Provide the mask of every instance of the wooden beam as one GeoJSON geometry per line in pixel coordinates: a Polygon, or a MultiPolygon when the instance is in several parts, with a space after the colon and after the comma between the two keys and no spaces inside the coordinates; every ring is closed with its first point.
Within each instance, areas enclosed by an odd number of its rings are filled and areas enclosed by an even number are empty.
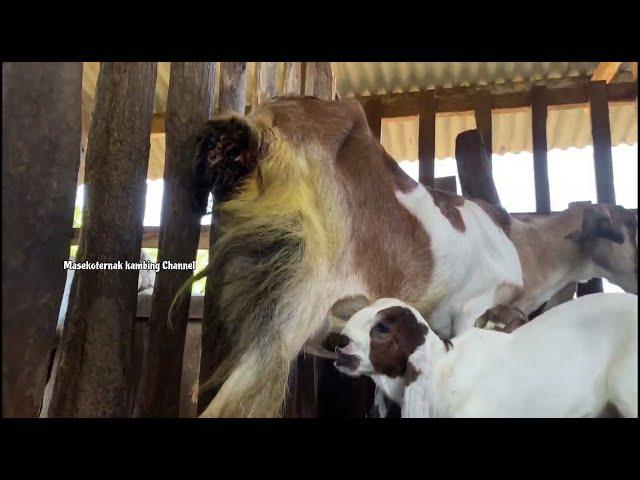
{"type": "MultiPolygon", "coordinates": [[[[229,346],[226,341],[222,320],[217,315],[217,297],[215,289],[215,280],[209,275],[205,287],[204,309],[202,331],[202,341],[199,376],[200,385],[211,378],[224,357],[228,354],[229,346]]],[[[233,112],[241,114],[245,113],[246,93],[246,63],[242,62],[229,63],[221,61],[221,78],[219,88],[219,112],[233,112]]],[[[218,219],[218,210],[214,209],[210,228],[209,247],[209,258],[213,257],[218,219]]],[[[202,412],[209,404],[215,395],[215,388],[201,392],[198,398],[198,413],[202,412]]]]}
{"type": "Polygon", "coordinates": [[[284,82],[283,95],[298,95],[302,94],[302,66],[301,62],[284,62],[284,82]]]}
{"type": "MultiPolygon", "coordinates": [[[[192,164],[195,153],[196,137],[204,124],[212,115],[214,106],[215,62],[172,62],[167,104],[167,130],[164,173],[164,186],[161,224],[159,238],[158,261],[168,259],[174,262],[190,262],[195,260],[201,229],[199,213],[194,210],[191,199],[192,187],[192,164]]],[[[171,316],[172,329],[168,327],[169,308],[180,288],[193,273],[183,270],[160,270],[156,275],[149,325],[149,337],[144,369],[136,402],[135,417],[179,417],[179,412],[184,346],[187,328],[190,296],[184,296],[177,304],[171,316]]]]}
{"type": "Polygon", "coordinates": [[[440,190],[455,194],[457,194],[457,187],[456,176],[447,176],[445,177],[439,177],[434,179],[434,188],[440,190]]]}
{"type": "MultiPolygon", "coordinates": [[[[420,105],[420,98],[430,91],[416,92],[355,97],[364,104],[370,101],[380,101],[383,106],[383,118],[419,115],[420,105]]],[[[435,94],[437,101],[437,114],[463,113],[475,110],[475,101],[477,97],[477,88],[471,87],[458,88],[436,89],[435,94]]],[[[560,87],[547,87],[547,103],[550,110],[567,106],[580,107],[589,105],[588,82],[576,85],[560,87]]],[[[488,90],[491,101],[492,110],[499,114],[500,110],[517,109],[525,109],[531,107],[531,86],[529,89],[503,93],[494,93],[488,90]]],[[[633,82],[607,84],[606,89],[609,102],[624,103],[634,102],[637,97],[637,84],[633,82]]]]}
{"type": "Polygon", "coordinates": [[[622,62],[600,62],[595,69],[591,77],[591,81],[603,81],[607,83],[611,82],[615,76],[622,62]]]}
{"type": "Polygon", "coordinates": [[[534,175],[536,202],[536,211],[539,213],[550,213],[550,198],[547,157],[547,110],[546,87],[534,87],[532,94],[532,132],[534,175]]]}
{"type": "Polygon", "coordinates": [[[431,94],[422,96],[422,102],[419,120],[418,154],[419,160],[419,180],[424,186],[433,187],[434,183],[435,169],[436,124],[436,100],[433,92],[428,92],[431,94]]]}
{"type": "Polygon", "coordinates": [[[69,234],[72,228],[77,176],[80,159],[81,120],[82,63],[21,63],[5,62],[2,66],[3,99],[2,118],[2,218],[4,226],[2,248],[2,417],[37,418],[41,408],[52,348],[55,342],[57,319],[66,279],[63,263],[69,256],[69,234]]]}
{"type": "MultiPolygon", "coordinates": [[[[86,160],[87,190],[82,232],[76,260],[94,262],[139,261],[141,246],[154,93],[156,82],[157,64],[129,62],[117,63],[104,62],[101,67],[96,92],[95,106],[86,160]]],[[[79,270],[74,274],[63,333],[60,363],[52,397],[50,417],[129,417],[129,392],[134,321],[137,303],[137,288],[138,272],[134,270],[79,270]]]]}
{"type": "Polygon", "coordinates": [[[615,204],[615,195],[613,179],[613,175],[609,110],[607,99],[606,84],[603,82],[592,82],[589,86],[590,107],[592,134],[594,153],[597,198],[599,203],[606,203],[615,204]]]}
{"type": "MultiPolygon", "coordinates": [[[[468,86],[465,91],[459,88],[451,89],[441,89],[418,92],[376,95],[356,97],[364,107],[370,103],[379,103],[382,113],[380,118],[410,117],[419,115],[424,96],[435,94],[436,100],[436,116],[442,116],[466,114],[474,114],[476,93],[478,89],[468,86]]],[[[547,87],[546,94],[548,111],[581,108],[586,108],[589,104],[588,83],[570,87],[552,88],[547,87]]],[[[532,105],[531,91],[519,91],[514,93],[490,94],[493,114],[498,114],[518,112],[526,112],[532,105]]],[[[606,84],[607,97],[610,104],[621,105],[630,105],[636,102],[637,96],[637,82],[632,82],[606,84]]],[[[164,134],[164,113],[155,113],[154,118],[153,135],[164,134]]]]}
{"type": "Polygon", "coordinates": [[[486,154],[487,150],[482,141],[482,134],[476,129],[466,131],[459,134],[456,139],[455,155],[460,182],[463,195],[483,200],[493,205],[500,205],[500,200],[494,183],[486,154]]]}
{"type": "Polygon", "coordinates": [[[251,103],[251,108],[255,109],[268,98],[273,98],[276,94],[276,62],[255,62],[254,88],[251,103]]]}

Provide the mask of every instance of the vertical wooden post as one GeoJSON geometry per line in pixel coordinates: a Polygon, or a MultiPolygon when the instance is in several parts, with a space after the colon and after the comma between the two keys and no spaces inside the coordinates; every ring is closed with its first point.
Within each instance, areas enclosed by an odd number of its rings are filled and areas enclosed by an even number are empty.
{"type": "Polygon", "coordinates": [[[301,62],[285,62],[284,67],[284,84],[283,95],[300,95],[302,92],[302,66],[301,62]]]}
{"type": "Polygon", "coordinates": [[[197,416],[197,396],[193,395],[197,392],[198,384],[198,377],[200,358],[202,325],[201,321],[189,321],[187,325],[183,359],[181,384],[180,393],[180,399],[179,418],[193,418],[197,416]]]}
{"type": "Polygon", "coordinates": [[[78,169],[80,159],[81,119],[82,63],[7,63],[2,64],[2,221],[3,225],[2,264],[3,279],[2,294],[2,417],[38,417],[50,361],[51,348],[55,340],[57,319],[66,279],[63,263],[69,256],[78,169]]]}
{"type": "Polygon", "coordinates": [[[456,141],[455,154],[462,193],[467,196],[484,200],[493,205],[500,205],[500,201],[491,172],[491,168],[489,162],[480,132],[476,129],[463,132],[457,136],[456,141]]]}
{"type": "Polygon", "coordinates": [[[597,198],[599,203],[606,203],[615,204],[615,193],[614,189],[611,144],[611,137],[607,91],[606,86],[606,82],[590,82],[588,87],[590,107],[592,134],[594,155],[597,198]]]}
{"type": "Polygon", "coordinates": [[[476,127],[480,132],[485,151],[488,164],[489,172],[492,171],[492,113],[492,102],[490,92],[485,90],[478,90],[476,97],[476,105],[475,112],[476,127]]]}
{"type": "Polygon", "coordinates": [[[425,186],[430,187],[434,187],[435,159],[436,129],[436,99],[433,91],[429,91],[424,93],[424,99],[420,109],[419,124],[418,154],[419,158],[419,181],[425,186]]]}
{"type": "Polygon", "coordinates": [[[251,104],[253,110],[267,99],[276,96],[276,62],[255,62],[254,89],[251,104]]]}
{"type": "MultiPolygon", "coordinates": [[[[193,210],[191,202],[192,168],[197,134],[213,113],[214,99],[215,62],[198,62],[192,63],[172,62],[167,105],[166,128],[166,144],[161,222],[158,249],[158,261],[190,262],[195,260],[200,233],[200,215],[193,210]]],[[[193,272],[181,270],[160,270],[156,276],[149,320],[149,346],[146,354],[140,388],[136,401],[135,417],[178,417],[179,411],[182,365],[190,299],[190,295],[184,295],[175,308],[171,319],[173,330],[169,330],[167,323],[170,304],[180,288],[193,272]]]]}
{"type": "MultiPolygon", "coordinates": [[[[140,258],[154,93],[156,81],[156,63],[126,63],[102,63],[96,91],[96,100],[86,159],[87,200],[77,258],[79,262],[138,262],[140,258]]],[[[134,321],[136,315],[138,270],[80,270],[74,275],[62,342],[61,358],[53,393],[50,417],[123,417],[129,415],[127,386],[131,368],[134,321]]]]}
{"type": "MultiPolygon", "coordinates": [[[[205,291],[203,311],[199,385],[209,380],[228,351],[228,346],[225,339],[221,320],[217,315],[217,302],[215,295],[213,282],[208,277],[205,287],[205,291]]],[[[245,114],[246,94],[246,62],[221,62],[220,67],[219,101],[218,110],[222,112],[234,112],[240,114],[245,114]]],[[[218,220],[217,209],[214,204],[214,210],[212,214],[209,249],[209,257],[213,256],[214,246],[217,238],[216,231],[218,220]]],[[[215,395],[216,389],[210,389],[202,392],[198,397],[198,415],[209,405],[215,395]]]]}
{"type": "Polygon", "coordinates": [[[544,214],[550,213],[550,197],[548,171],[547,156],[547,112],[546,87],[534,87],[532,90],[532,133],[535,189],[536,201],[536,212],[544,214]]]}
{"type": "MultiPolygon", "coordinates": [[[[606,203],[615,204],[615,192],[614,188],[611,146],[611,136],[606,81],[590,82],[588,87],[590,107],[593,146],[597,196],[598,203],[606,203]]],[[[582,296],[603,291],[603,286],[601,278],[594,278],[583,284],[578,284],[577,296],[582,296]]]]}
{"type": "Polygon", "coordinates": [[[245,114],[246,96],[246,62],[220,62],[220,74],[219,95],[218,110],[221,112],[235,112],[241,114],[245,114]]]}
{"type": "Polygon", "coordinates": [[[306,96],[313,96],[325,100],[332,100],[333,78],[333,72],[330,62],[307,62],[306,67],[305,84],[304,91],[306,96]]]}

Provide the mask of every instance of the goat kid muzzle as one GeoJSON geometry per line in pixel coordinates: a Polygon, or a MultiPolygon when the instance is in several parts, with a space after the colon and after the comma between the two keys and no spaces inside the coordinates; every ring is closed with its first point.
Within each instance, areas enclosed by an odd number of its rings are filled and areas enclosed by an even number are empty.
{"type": "Polygon", "coordinates": [[[340,335],[339,344],[334,348],[337,354],[337,358],[334,362],[334,366],[354,371],[358,368],[360,361],[359,357],[354,354],[354,345],[346,335],[340,335]]]}

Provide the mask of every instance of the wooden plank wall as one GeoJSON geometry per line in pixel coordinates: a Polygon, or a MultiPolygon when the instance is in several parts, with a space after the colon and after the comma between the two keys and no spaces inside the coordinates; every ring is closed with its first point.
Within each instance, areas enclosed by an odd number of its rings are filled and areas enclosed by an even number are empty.
{"type": "MultiPolygon", "coordinates": [[[[201,344],[199,328],[187,322],[187,301],[179,305],[174,336],[166,328],[167,303],[182,280],[178,271],[159,275],[147,327],[135,326],[134,275],[122,272],[83,272],[75,278],[61,354],[64,366],[58,374],[52,398],[51,416],[129,416],[138,378],[145,371],[136,400],[137,416],[172,416],[196,414],[192,395],[187,399],[186,386],[209,377],[224,351],[209,285],[205,299],[201,344]],[[103,294],[110,284],[119,305],[112,305],[103,294]],[[133,355],[131,349],[148,351],[144,361],[133,355]]],[[[88,202],[78,258],[112,260],[112,255],[136,261],[142,238],[142,213],[148,142],[154,120],[167,135],[166,189],[162,225],[156,232],[160,248],[159,258],[193,260],[197,246],[212,247],[215,240],[216,217],[207,237],[196,219],[181,216],[187,208],[186,166],[193,155],[191,141],[194,126],[204,122],[213,107],[213,63],[173,64],[167,115],[151,115],[156,67],[154,63],[104,63],[99,82],[87,156],[88,202]],[[183,102],[187,90],[200,92],[192,102],[183,102]],[[167,204],[178,205],[172,213],[167,210],[167,204]],[[113,141],[123,132],[124,143],[113,141]],[[108,196],[110,208],[103,208],[108,196]]],[[[436,113],[473,111],[485,156],[482,171],[491,173],[492,113],[496,109],[531,108],[537,213],[551,212],[546,155],[546,119],[548,109],[589,102],[591,115],[598,202],[615,203],[608,103],[637,99],[637,82],[622,85],[591,81],[588,85],[493,94],[486,90],[452,89],[396,95],[376,95],[360,99],[374,135],[380,138],[382,118],[419,114],[419,175],[421,183],[455,192],[455,178],[434,179],[436,113]]],[[[67,134],[77,128],[75,111],[81,90],[75,86],[81,76],[72,63],[48,68],[43,83],[28,90],[14,80],[34,66],[3,64],[3,99],[8,88],[30,101],[49,85],[66,100],[41,118],[52,131],[64,124],[66,135],[51,135],[51,139],[75,138],[67,134]]],[[[3,416],[37,416],[51,350],[51,335],[45,334],[26,362],[23,377],[3,375],[3,416]]],[[[335,416],[338,410],[348,411],[327,401],[327,392],[348,389],[314,358],[299,361],[293,382],[294,397],[287,416],[335,416]]],[[[329,62],[290,62],[285,66],[284,93],[303,93],[333,99],[334,80],[329,62]]],[[[245,113],[246,64],[242,62],[222,62],[218,110],[245,113]]],[[[35,146],[11,129],[20,114],[18,105],[3,110],[3,116],[11,114],[11,122],[3,121],[3,158],[12,159],[12,145],[35,146]]],[[[254,107],[276,91],[274,62],[265,62],[256,69],[257,92],[252,102],[254,107]]],[[[43,178],[76,176],[77,160],[69,145],[53,145],[48,159],[64,152],[65,163],[56,162],[61,171],[49,172],[43,178]]],[[[64,186],[58,213],[47,214],[65,224],[72,217],[75,188],[64,186]]],[[[25,329],[21,331],[3,315],[3,326],[17,345],[34,336],[25,329]]],[[[52,310],[65,283],[62,279],[41,278],[55,298],[41,308],[52,310]]],[[[61,252],[67,241],[63,236],[48,243],[48,261],[57,258],[49,253],[56,248],[61,252]]],[[[495,203],[500,203],[494,187],[475,195],[495,203]]],[[[3,181],[3,197],[31,187],[17,184],[6,189],[3,181]]],[[[37,327],[47,332],[53,315],[43,314],[37,327]]],[[[199,411],[209,403],[213,391],[199,397],[199,411]]],[[[15,348],[4,368],[11,372],[12,359],[22,358],[15,348]]],[[[461,170],[460,178],[464,193],[468,193],[470,184],[461,170]]],[[[359,385],[361,396],[359,410],[368,400],[366,389],[359,385]]],[[[600,289],[596,280],[578,294],[600,289]]],[[[39,194],[47,189],[34,184],[33,191],[39,194]]],[[[38,150],[23,157],[37,158],[38,150]]],[[[10,216],[3,205],[3,221],[10,216]]],[[[39,163],[52,168],[52,161],[39,163]]]]}
{"type": "Polygon", "coordinates": [[[2,155],[3,159],[2,198],[3,239],[2,246],[3,279],[2,292],[2,417],[38,417],[41,405],[52,349],[55,345],[57,320],[66,277],[62,262],[68,258],[80,155],[82,71],[82,63],[6,63],[2,64],[2,155]]]}

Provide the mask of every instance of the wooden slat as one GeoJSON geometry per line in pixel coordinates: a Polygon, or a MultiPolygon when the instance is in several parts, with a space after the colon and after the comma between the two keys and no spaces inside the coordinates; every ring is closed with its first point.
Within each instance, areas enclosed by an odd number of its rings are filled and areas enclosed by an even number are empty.
{"type": "Polygon", "coordinates": [[[325,100],[332,100],[333,78],[333,72],[331,62],[307,62],[306,67],[304,89],[305,95],[312,96],[325,100]]]}
{"type": "Polygon", "coordinates": [[[251,104],[252,109],[256,108],[267,99],[276,96],[276,62],[256,62],[255,67],[255,72],[254,87],[251,104]]]}
{"type": "MultiPolygon", "coordinates": [[[[145,226],[143,231],[142,244],[142,248],[157,248],[158,246],[160,227],[154,226],[145,226]]],[[[210,225],[201,225],[200,230],[198,246],[199,250],[204,249],[208,249],[209,245],[210,231],[210,225]]],[[[73,236],[71,241],[71,245],[78,245],[80,236],[81,228],[73,228],[73,236]]]]}
{"type": "Polygon", "coordinates": [[[300,95],[302,92],[302,66],[301,62],[285,62],[284,67],[284,84],[283,95],[300,95]]]}
{"type": "Polygon", "coordinates": [[[532,132],[534,175],[536,202],[536,211],[539,213],[546,213],[550,212],[550,198],[547,157],[547,110],[546,87],[534,87],[532,94],[532,132]]]}
{"type": "Polygon", "coordinates": [[[242,114],[245,113],[246,100],[247,67],[246,62],[220,62],[220,76],[219,93],[218,112],[233,112],[242,114]]]}
{"type": "MultiPolygon", "coordinates": [[[[214,282],[208,277],[205,288],[204,309],[202,331],[202,341],[199,376],[199,383],[202,384],[209,380],[228,351],[228,346],[225,340],[222,321],[217,315],[217,302],[215,294],[214,282]]],[[[221,62],[221,74],[219,88],[219,104],[218,108],[220,112],[233,112],[241,114],[245,112],[246,90],[246,62],[221,62]]],[[[210,389],[200,393],[198,400],[198,410],[199,414],[207,407],[215,395],[216,389],[210,389]]],[[[218,221],[218,211],[214,210],[211,223],[209,242],[209,255],[212,259],[216,238],[216,229],[218,221]]]]}
{"type": "Polygon", "coordinates": [[[77,174],[80,160],[81,120],[82,63],[6,63],[2,64],[2,156],[3,160],[2,197],[3,240],[2,245],[2,369],[2,417],[37,418],[40,410],[50,359],[51,348],[55,340],[58,313],[65,285],[66,273],[62,267],[69,254],[69,234],[72,227],[77,174]]]}
{"type": "Polygon", "coordinates": [[[607,99],[606,86],[605,82],[593,82],[589,85],[590,107],[591,121],[595,168],[597,198],[599,203],[608,203],[615,204],[615,195],[613,179],[613,175],[609,110],[607,99]]]}
{"type": "Polygon", "coordinates": [[[434,188],[455,194],[457,194],[457,187],[456,176],[449,176],[445,177],[439,177],[434,179],[434,188]]]}
{"type": "Polygon", "coordinates": [[[435,170],[436,125],[436,100],[432,91],[431,93],[422,97],[421,107],[419,121],[418,155],[419,159],[419,181],[425,186],[432,187],[434,182],[435,170]]]}
{"type": "Polygon", "coordinates": [[[603,81],[607,83],[611,82],[615,76],[622,62],[600,62],[597,66],[592,75],[591,78],[592,81],[603,81]]]}
{"type": "Polygon", "coordinates": [[[186,337],[184,349],[181,384],[180,401],[180,410],[179,414],[180,418],[192,418],[197,416],[197,396],[193,394],[197,392],[198,384],[201,342],[201,331],[202,325],[200,321],[189,321],[187,328],[186,337]]]}
{"type": "MultiPolygon", "coordinates": [[[[214,102],[215,62],[172,62],[167,105],[167,132],[165,158],[163,203],[158,256],[158,261],[167,260],[187,263],[195,260],[201,230],[200,215],[192,206],[192,165],[195,152],[195,138],[213,112],[214,102]]],[[[149,338],[144,370],[136,402],[135,417],[177,417],[179,412],[183,356],[189,308],[189,296],[184,296],[172,313],[172,330],[168,326],[169,308],[179,289],[192,275],[191,271],[161,269],[156,275],[149,325],[149,338]]]]}
{"type": "MultiPolygon", "coordinates": [[[[82,233],[77,256],[77,261],[139,261],[140,256],[152,116],[157,63],[119,63],[103,63],[100,71],[86,161],[87,192],[82,233]]],[[[52,397],[50,417],[128,417],[133,332],[137,300],[138,271],[132,270],[79,270],[74,274],[63,335],[60,363],[52,397]]]]}

